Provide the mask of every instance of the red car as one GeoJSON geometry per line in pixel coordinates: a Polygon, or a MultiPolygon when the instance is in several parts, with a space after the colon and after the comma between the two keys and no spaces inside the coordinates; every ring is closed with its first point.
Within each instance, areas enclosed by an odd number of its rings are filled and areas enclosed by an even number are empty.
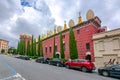
{"type": "Polygon", "coordinates": [[[81,59],[74,59],[76,60],[69,61],[65,63],[66,68],[79,68],[84,72],[88,72],[86,71],[92,72],[92,70],[95,70],[95,65],[91,62],[89,60],[81,59]]]}

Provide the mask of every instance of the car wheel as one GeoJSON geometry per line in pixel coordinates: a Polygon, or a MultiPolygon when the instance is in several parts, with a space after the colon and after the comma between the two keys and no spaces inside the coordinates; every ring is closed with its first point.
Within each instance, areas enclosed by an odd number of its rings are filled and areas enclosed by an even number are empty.
{"type": "Polygon", "coordinates": [[[92,73],[93,71],[94,70],[90,70],[88,71],[92,73]]]}
{"type": "Polygon", "coordinates": [[[55,64],[58,66],[56,67],[60,67],[60,63],[55,64]]]}
{"type": "Polygon", "coordinates": [[[82,67],[82,69],[80,69],[84,72],[87,72],[87,68],[86,67],[82,67]]]}
{"type": "Polygon", "coordinates": [[[64,66],[68,69],[70,69],[70,66],[68,65],[64,66]]]}
{"type": "Polygon", "coordinates": [[[52,65],[50,64],[52,63],[48,62],[49,65],[52,65]]]}
{"type": "Polygon", "coordinates": [[[107,71],[102,71],[102,75],[106,77],[110,76],[109,75],[109,72],[107,71]]]}

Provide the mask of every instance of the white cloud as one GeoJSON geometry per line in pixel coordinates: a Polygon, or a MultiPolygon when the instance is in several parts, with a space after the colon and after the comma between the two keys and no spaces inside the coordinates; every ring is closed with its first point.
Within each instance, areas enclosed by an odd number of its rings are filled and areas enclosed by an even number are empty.
{"type": "Polygon", "coordinates": [[[87,1],[79,0],[4,0],[0,2],[0,38],[6,39],[10,41],[10,46],[16,46],[17,42],[19,39],[19,35],[22,33],[27,33],[35,35],[36,37],[40,34],[48,32],[46,31],[49,30],[53,30],[54,24],[63,26],[64,24],[64,20],[66,20],[68,25],[68,21],[72,18],[75,22],[77,25],[78,13],[80,10],[81,12],[81,14],[84,21],[86,20],[86,13],[88,9],[92,9],[95,13],[95,15],[99,17],[101,19],[102,23],[102,25],[108,26],[109,29],[119,28],[120,20],[120,4],[119,6],[120,1],[118,0],[108,0],[110,1],[104,0],[100,0],[102,1],[96,0],[85,0],[87,1]],[[29,6],[21,6],[20,3],[21,5],[20,1],[25,1],[29,3],[29,6]]]}
{"type": "MultiPolygon", "coordinates": [[[[54,23],[54,19],[52,18],[48,7],[43,0],[36,0],[36,3],[38,4],[35,4],[30,7],[25,6],[21,6],[19,2],[18,4],[19,1],[13,4],[16,4],[11,6],[13,7],[11,8],[15,8],[17,4],[18,5],[20,6],[16,9],[16,8],[14,9],[16,10],[12,9],[13,10],[12,14],[8,12],[11,10],[8,9],[4,9],[3,7],[4,11],[4,12],[0,14],[0,16],[3,16],[5,12],[5,15],[6,13],[7,17],[1,17],[5,20],[1,23],[0,24],[0,38],[6,39],[10,41],[10,46],[16,46],[17,42],[19,39],[19,35],[22,33],[27,33],[32,34],[36,37],[39,37],[37,36],[43,33],[46,33],[48,29],[49,30],[52,29],[53,31],[54,23]],[[13,42],[14,41],[16,42],[13,42]]],[[[11,5],[10,3],[5,0],[5,2],[9,5],[11,5]]],[[[4,2],[3,0],[2,4],[4,2]]],[[[32,4],[32,2],[29,3],[32,4]]]]}
{"type": "Polygon", "coordinates": [[[68,0],[70,1],[64,0],[58,0],[60,1],[56,0],[45,0],[51,11],[53,19],[54,17],[55,19],[55,23],[56,25],[60,25],[63,26],[64,24],[64,20],[66,20],[68,24],[68,22],[71,18],[72,19],[76,18],[75,21],[76,22],[78,16],[78,12],[79,12],[82,6],[81,5],[81,1],[79,0],[68,0]]]}

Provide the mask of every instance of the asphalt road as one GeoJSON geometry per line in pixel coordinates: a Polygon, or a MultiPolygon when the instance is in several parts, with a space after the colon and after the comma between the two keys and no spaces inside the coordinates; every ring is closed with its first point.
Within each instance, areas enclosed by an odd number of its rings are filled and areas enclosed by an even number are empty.
{"type": "Polygon", "coordinates": [[[1,59],[7,63],[11,66],[16,70],[16,72],[20,73],[26,80],[120,80],[118,79],[113,78],[109,77],[111,78],[107,77],[104,77],[99,75],[95,72],[91,73],[85,73],[78,70],[68,69],[67,69],[63,67],[58,67],[46,64],[43,64],[37,63],[33,61],[28,61],[19,59],[5,55],[0,55],[0,59],[1,59]]]}

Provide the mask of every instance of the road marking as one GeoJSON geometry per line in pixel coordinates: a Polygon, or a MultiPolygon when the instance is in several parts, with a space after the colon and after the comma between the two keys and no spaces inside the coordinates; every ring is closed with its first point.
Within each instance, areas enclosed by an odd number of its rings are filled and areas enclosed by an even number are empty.
{"type": "Polygon", "coordinates": [[[17,73],[11,66],[1,59],[0,58],[0,63],[1,63],[12,72],[12,74],[8,74],[4,76],[1,76],[0,74],[0,78],[2,78],[12,76],[17,74],[17,73]]]}
{"type": "MultiPolygon", "coordinates": [[[[2,80],[27,80],[21,76],[18,72],[17,74],[3,79],[2,80]]],[[[1,79],[0,79],[1,80],[1,79]]]]}

